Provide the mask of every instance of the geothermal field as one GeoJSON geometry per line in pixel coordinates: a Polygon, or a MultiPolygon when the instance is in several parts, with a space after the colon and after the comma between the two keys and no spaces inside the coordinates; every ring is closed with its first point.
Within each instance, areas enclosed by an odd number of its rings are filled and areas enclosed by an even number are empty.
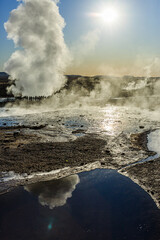
{"type": "MultiPolygon", "coordinates": [[[[16,2],[17,8],[11,11],[8,20],[4,24],[8,39],[14,42],[15,50],[4,64],[4,68],[0,73],[0,240],[7,240],[125,240],[160,240],[160,94],[160,74],[155,74],[159,66],[158,56],[154,61],[143,68],[147,73],[138,75],[138,68],[142,68],[139,60],[138,65],[132,66],[134,74],[115,74],[107,69],[105,75],[101,68],[101,75],[91,74],[73,74],[82,62],[91,72],[96,66],[89,67],[91,63],[99,57],[85,61],[85,57],[96,50],[98,42],[107,42],[101,39],[104,32],[104,25],[108,27],[109,37],[114,35],[114,23],[119,22],[122,14],[118,14],[117,8],[106,7],[106,12],[92,12],[86,16],[92,18],[93,22],[103,21],[100,27],[88,32],[81,40],[79,44],[69,48],[65,42],[65,36],[64,32],[65,22],[59,11],[61,4],[58,0],[24,0],[16,2]],[[74,72],[67,70],[69,66],[74,67],[74,72]],[[154,74],[151,73],[154,68],[154,74]]],[[[112,54],[117,51],[115,39],[109,42],[112,47],[112,54]]],[[[69,34],[68,42],[72,42],[72,37],[73,30],[68,28],[69,34]]],[[[75,27],[81,32],[81,27],[75,27]]],[[[108,60],[113,57],[108,54],[108,60]]],[[[117,53],[115,62],[119,59],[117,53]]],[[[74,15],[74,9],[70,15],[74,15]]]]}
{"type": "Polygon", "coordinates": [[[76,235],[78,239],[98,239],[160,239],[160,180],[159,176],[160,166],[160,153],[159,149],[160,139],[159,110],[158,106],[159,98],[156,94],[159,79],[141,79],[133,78],[118,79],[121,83],[113,93],[115,79],[111,82],[110,78],[103,76],[95,77],[69,76],[66,85],[51,97],[45,98],[27,98],[8,96],[1,97],[0,120],[0,173],[0,201],[3,206],[0,222],[2,239],[12,239],[11,236],[21,236],[26,232],[22,239],[69,239],[76,235]],[[4,220],[9,224],[9,232],[6,226],[4,220]]]}

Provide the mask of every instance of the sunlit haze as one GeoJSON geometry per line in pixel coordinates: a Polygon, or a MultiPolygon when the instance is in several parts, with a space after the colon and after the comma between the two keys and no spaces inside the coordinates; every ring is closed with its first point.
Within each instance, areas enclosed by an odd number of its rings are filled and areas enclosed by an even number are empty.
{"type": "MultiPolygon", "coordinates": [[[[65,74],[98,75],[113,75],[120,76],[124,75],[147,76],[160,76],[160,33],[159,29],[160,21],[160,0],[149,1],[151,0],[117,0],[113,1],[109,0],[106,1],[102,0],[83,0],[79,1],[71,0],[61,0],[58,4],[60,14],[63,17],[66,24],[63,30],[64,40],[71,53],[72,61],[65,70],[65,74]]],[[[4,70],[3,65],[9,59],[11,55],[16,49],[12,40],[7,40],[7,34],[4,28],[4,23],[8,21],[10,13],[14,8],[15,10],[20,3],[20,1],[15,0],[1,0],[0,5],[0,53],[0,71],[4,70]]]]}
{"type": "Polygon", "coordinates": [[[116,8],[112,7],[106,7],[106,9],[104,9],[100,14],[99,12],[99,16],[102,20],[103,21],[106,23],[110,24],[110,25],[117,22],[119,20],[119,16],[118,11],[116,8]]]}

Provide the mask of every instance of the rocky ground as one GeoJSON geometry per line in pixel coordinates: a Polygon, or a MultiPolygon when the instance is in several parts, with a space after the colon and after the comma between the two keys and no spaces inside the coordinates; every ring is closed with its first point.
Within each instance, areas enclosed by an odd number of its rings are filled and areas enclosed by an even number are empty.
{"type": "Polygon", "coordinates": [[[107,141],[100,139],[95,135],[89,134],[73,141],[65,142],[41,142],[41,139],[35,135],[31,135],[25,134],[17,129],[12,130],[12,128],[8,131],[1,130],[0,143],[1,141],[0,154],[0,172],[13,171],[17,173],[25,173],[30,174],[36,172],[45,172],[62,168],[67,167],[80,166],[97,161],[100,159],[106,158],[106,159],[110,158],[110,154],[109,150],[102,151],[105,147],[107,141]]]}
{"type": "Polygon", "coordinates": [[[159,208],[160,208],[160,158],[153,160],[143,163],[131,166],[124,169],[120,170],[120,173],[129,177],[130,178],[139,185],[145,190],[149,193],[156,203],[159,208]]]}
{"type": "Polygon", "coordinates": [[[83,116],[79,109],[71,118],[70,113],[64,113],[60,116],[58,112],[53,114],[49,113],[39,114],[30,114],[25,116],[17,117],[1,118],[0,137],[0,165],[1,179],[0,192],[3,193],[7,191],[17,184],[24,184],[33,182],[38,180],[43,181],[43,175],[30,179],[27,176],[32,174],[55,171],[51,173],[52,178],[61,178],[72,174],[97,168],[117,169],[121,173],[131,178],[148,192],[159,206],[160,196],[160,180],[159,176],[160,164],[159,159],[152,160],[147,162],[140,162],[141,160],[156,154],[154,152],[150,152],[147,147],[147,137],[150,132],[158,127],[159,123],[156,121],[147,120],[146,116],[142,117],[140,113],[133,111],[132,113],[127,110],[114,108],[109,108],[97,113],[97,109],[89,113],[83,111],[83,116]],[[12,180],[6,182],[4,176],[8,171],[12,171],[17,174],[21,174],[26,176],[17,182],[12,180]]]}
{"type": "MultiPolygon", "coordinates": [[[[0,129],[0,172],[13,171],[21,174],[25,173],[29,174],[37,172],[45,172],[58,169],[61,169],[65,167],[81,166],[98,161],[99,161],[102,167],[116,169],[120,169],[137,162],[139,159],[139,155],[145,157],[155,154],[148,151],[146,144],[147,142],[147,132],[139,134],[131,134],[129,138],[123,132],[112,141],[112,150],[108,139],[108,141],[98,134],[89,133],[75,139],[75,140],[64,142],[49,142],[34,133],[29,133],[24,130],[29,129],[36,129],[45,128],[45,126],[34,127],[32,126],[23,126],[19,127],[8,127],[0,129]],[[116,146],[123,150],[123,152],[117,152],[116,146]],[[126,156],[127,149],[132,150],[126,156]]],[[[75,134],[82,133],[82,129],[71,131],[75,134]]]]}
{"type": "MultiPolygon", "coordinates": [[[[148,192],[154,200],[159,208],[160,208],[160,173],[159,175],[160,169],[160,158],[155,158],[155,159],[144,162],[140,162],[137,164],[130,165],[126,167],[119,170],[120,173],[130,178],[148,192]]],[[[157,153],[150,152],[148,151],[147,144],[147,136],[149,133],[149,131],[139,134],[134,134],[134,136],[131,136],[134,143],[135,144],[149,153],[149,155],[153,155],[157,153]]]]}

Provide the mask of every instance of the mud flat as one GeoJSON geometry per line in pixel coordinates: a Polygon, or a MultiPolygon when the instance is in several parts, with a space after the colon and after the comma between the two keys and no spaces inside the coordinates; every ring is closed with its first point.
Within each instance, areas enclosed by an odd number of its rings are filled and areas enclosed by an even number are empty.
{"type": "Polygon", "coordinates": [[[105,151],[107,152],[102,151],[106,145],[106,141],[100,138],[95,134],[88,134],[77,139],[73,141],[63,142],[45,142],[43,138],[34,134],[24,132],[26,131],[22,128],[10,127],[8,128],[4,128],[0,130],[0,172],[4,172],[13,171],[16,173],[21,174],[25,173],[29,174],[37,172],[45,172],[60,169],[67,167],[76,167],[85,165],[89,163],[92,163],[104,158],[110,158],[110,151],[105,151]]]}
{"type": "Polygon", "coordinates": [[[0,133],[0,172],[14,171],[16,173],[21,174],[25,173],[30,174],[38,172],[46,172],[67,167],[76,167],[83,166],[89,163],[99,162],[102,168],[115,169],[120,169],[136,162],[143,157],[147,157],[151,153],[139,148],[138,145],[134,146],[132,138],[128,138],[125,134],[121,134],[115,138],[111,139],[107,139],[99,134],[87,133],[80,137],[75,138],[75,140],[70,140],[66,142],[60,142],[48,141],[41,135],[36,134],[38,128],[46,128],[43,125],[36,128],[32,126],[11,127],[1,128],[0,133]],[[27,128],[34,129],[33,131],[26,131],[27,128]]]}

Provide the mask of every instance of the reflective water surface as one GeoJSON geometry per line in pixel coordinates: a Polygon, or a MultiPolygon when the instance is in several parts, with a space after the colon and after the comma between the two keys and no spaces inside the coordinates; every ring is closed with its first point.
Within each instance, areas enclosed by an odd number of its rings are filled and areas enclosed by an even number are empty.
{"type": "Polygon", "coordinates": [[[79,239],[118,240],[124,239],[131,240],[156,240],[160,239],[160,212],[151,198],[146,192],[128,178],[125,177],[112,170],[96,170],[89,172],[85,172],[78,175],[74,175],[60,180],[53,180],[46,182],[37,183],[18,188],[11,192],[0,196],[0,240],[33,240],[45,239],[49,240],[54,239],[59,240],[68,239],[81,240],[79,239]]]}

